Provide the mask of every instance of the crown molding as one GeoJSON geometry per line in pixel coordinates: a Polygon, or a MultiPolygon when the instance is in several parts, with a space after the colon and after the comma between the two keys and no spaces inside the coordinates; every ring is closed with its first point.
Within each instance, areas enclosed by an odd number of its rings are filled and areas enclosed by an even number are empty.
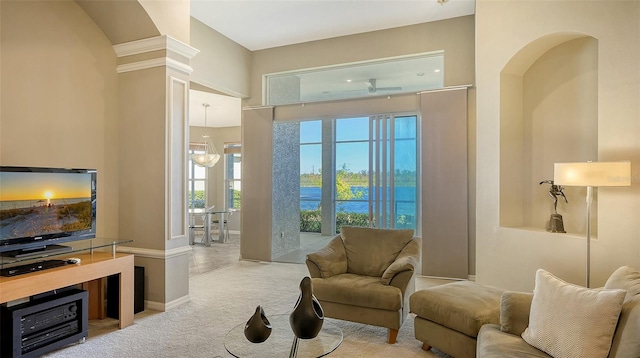
{"type": "Polygon", "coordinates": [[[161,36],[138,40],[115,45],[113,47],[117,57],[123,57],[161,50],[167,50],[190,59],[197,55],[200,51],[193,47],[167,35],[163,35],[161,36]]]}
{"type": "Polygon", "coordinates": [[[183,63],[174,59],[166,57],[152,59],[126,64],[118,65],[116,68],[117,73],[122,73],[136,71],[150,68],[159,67],[166,67],[174,69],[187,74],[191,74],[193,72],[193,68],[189,65],[183,63]]]}

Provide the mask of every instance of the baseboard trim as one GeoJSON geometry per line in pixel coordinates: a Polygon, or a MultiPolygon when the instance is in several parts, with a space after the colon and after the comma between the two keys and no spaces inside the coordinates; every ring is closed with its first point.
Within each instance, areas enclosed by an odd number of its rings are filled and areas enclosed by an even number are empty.
{"type": "Polygon", "coordinates": [[[421,275],[421,277],[433,279],[449,280],[456,281],[465,281],[468,279],[460,278],[445,277],[426,275],[421,275]]]}
{"type": "Polygon", "coordinates": [[[184,246],[168,250],[162,250],[142,248],[126,246],[117,246],[117,251],[125,253],[134,254],[135,256],[156,259],[166,259],[188,254],[192,254],[192,248],[189,246],[184,246]]]}
{"type": "Polygon", "coordinates": [[[164,312],[170,310],[190,301],[190,295],[186,295],[182,297],[167,303],[164,303],[145,300],[145,309],[149,309],[164,312]]]}
{"type": "Polygon", "coordinates": [[[467,280],[470,281],[476,281],[476,275],[468,275],[467,279],[461,278],[444,277],[427,275],[419,275],[422,277],[436,279],[450,280],[463,281],[467,280]]]}

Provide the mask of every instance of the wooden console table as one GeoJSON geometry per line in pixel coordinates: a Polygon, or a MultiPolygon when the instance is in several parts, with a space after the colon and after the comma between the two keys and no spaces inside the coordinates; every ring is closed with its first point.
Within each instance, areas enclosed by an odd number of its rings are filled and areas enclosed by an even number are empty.
{"type": "Polygon", "coordinates": [[[73,285],[80,284],[116,274],[120,274],[119,291],[119,328],[124,328],[133,324],[134,314],[134,255],[121,253],[93,252],[95,253],[74,253],[73,256],[81,259],[81,263],[68,265],[22,275],[10,277],[0,277],[0,304],[73,285]]]}

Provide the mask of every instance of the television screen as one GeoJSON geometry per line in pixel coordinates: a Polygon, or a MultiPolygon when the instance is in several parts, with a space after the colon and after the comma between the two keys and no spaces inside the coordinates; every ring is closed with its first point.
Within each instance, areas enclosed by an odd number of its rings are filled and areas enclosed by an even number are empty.
{"type": "Polygon", "coordinates": [[[16,167],[0,167],[0,251],[4,251],[46,245],[54,241],[63,242],[95,236],[96,192],[96,171],[87,169],[32,168],[16,167]]]}

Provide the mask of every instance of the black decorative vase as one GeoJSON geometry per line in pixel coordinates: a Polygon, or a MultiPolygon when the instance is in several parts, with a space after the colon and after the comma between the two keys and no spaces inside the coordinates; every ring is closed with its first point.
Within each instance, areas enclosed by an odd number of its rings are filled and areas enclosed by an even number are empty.
{"type": "Polygon", "coordinates": [[[267,340],[271,333],[272,327],[266,316],[262,307],[258,306],[254,314],[247,322],[245,326],[244,331],[245,336],[250,342],[255,343],[261,343],[267,340]]]}
{"type": "Polygon", "coordinates": [[[324,312],[319,302],[313,294],[311,280],[309,277],[304,277],[300,284],[300,295],[290,316],[290,325],[296,337],[302,339],[311,339],[317,336],[322,327],[324,318],[324,312]]]}

